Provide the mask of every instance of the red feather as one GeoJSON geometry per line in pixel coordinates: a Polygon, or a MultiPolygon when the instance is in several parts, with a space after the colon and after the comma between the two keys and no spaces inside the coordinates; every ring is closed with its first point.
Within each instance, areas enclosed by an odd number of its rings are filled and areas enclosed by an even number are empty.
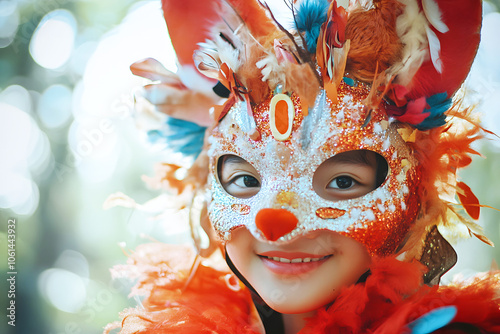
{"type": "Polygon", "coordinates": [[[420,123],[425,120],[426,117],[429,116],[430,112],[423,112],[427,104],[425,97],[421,97],[421,98],[411,101],[407,104],[405,113],[400,116],[395,116],[400,122],[404,122],[415,125],[420,123]]]}
{"type": "Polygon", "coordinates": [[[478,199],[473,193],[469,186],[462,182],[458,182],[456,187],[460,190],[457,193],[458,197],[464,208],[471,218],[478,220],[480,213],[480,204],[478,199]]]}

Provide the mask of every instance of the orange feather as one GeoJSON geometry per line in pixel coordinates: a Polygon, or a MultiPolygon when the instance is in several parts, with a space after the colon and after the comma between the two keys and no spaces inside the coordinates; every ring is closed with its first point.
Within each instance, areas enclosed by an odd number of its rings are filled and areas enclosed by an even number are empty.
{"type": "Polygon", "coordinates": [[[261,7],[257,1],[239,0],[226,0],[235,10],[240,16],[243,21],[255,38],[266,37],[272,34],[278,29],[267,15],[263,7],[261,7]]]}
{"type": "Polygon", "coordinates": [[[378,69],[379,73],[384,71],[397,61],[401,55],[402,45],[397,34],[395,27],[397,16],[401,13],[402,5],[398,0],[376,0],[374,2],[375,8],[368,11],[360,10],[353,12],[348,18],[346,30],[346,39],[351,39],[351,44],[346,67],[346,72],[356,76],[360,80],[365,81],[369,81],[373,80],[378,63],[378,69]]]}
{"type": "Polygon", "coordinates": [[[457,191],[457,195],[464,208],[471,218],[478,220],[480,213],[480,204],[478,199],[471,190],[469,186],[462,182],[458,182],[456,187],[460,190],[457,191]]]}

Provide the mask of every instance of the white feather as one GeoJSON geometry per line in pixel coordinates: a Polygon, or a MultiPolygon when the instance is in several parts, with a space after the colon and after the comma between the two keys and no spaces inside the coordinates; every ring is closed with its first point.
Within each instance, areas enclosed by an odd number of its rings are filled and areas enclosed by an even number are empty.
{"type": "Polygon", "coordinates": [[[330,56],[326,61],[327,69],[327,71],[329,78],[333,79],[334,77],[334,51],[333,53],[334,49],[332,46],[332,48],[328,47],[329,48],[330,56]]]}
{"type": "Polygon", "coordinates": [[[269,80],[270,76],[273,71],[273,68],[277,66],[277,62],[276,57],[273,56],[275,55],[268,55],[268,56],[262,59],[256,63],[257,68],[261,69],[261,71],[263,76],[262,81],[266,81],[269,80]]]}
{"type": "Polygon", "coordinates": [[[215,42],[218,48],[218,55],[220,59],[221,63],[225,63],[234,71],[232,72],[237,72],[239,67],[242,62],[240,58],[240,50],[237,48],[232,48],[234,47],[219,36],[221,35],[217,35],[215,42]]]}
{"type": "Polygon", "coordinates": [[[349,4],[348,11],[350,12],[361,9],[367,11],[372,9],[375,8],[374,3],[373,5],[373,0],[349,0],[349,4]]]}
{"type": "Polygon", "coordinates": [[[427,27],[427,33],[429,44],[430,54],[432,62],[434,66],[438,73],[442,73],[443,69],[443,64],[440,55],[441,48],[439,39],[433,30],[429,27],[427,27]]]}
{"type": "Polygon", "coordinates": [[[221,63],[218,52],[216,44],[211,40],[207,40],[203,43],[199,43],[200,49],[195,50],[193,57],[196,67],[202,73],[208,77],[216,79],[218,78],[221,63]]]}
{"type": "Polygon", "coordinates": [[[446,24],[442,20],[442,14],[440,9],[438,5],[435,0],[422,0],[422,5],[425,15],[432,26],[438,31],[442,33],[446,33],[449,29],[446,24]]]}
{"type": "Polygon", "coordinates": [[[397,75],[397,83],[406,86],[410,83],[413,77],[420,67],[423,62],[429,57],[428,46],[428,41],[426,29],[430,25],[423,12],[421,12],[417,0],[399,0],[404,6],[404,12],[398,16],[396,23],[396,30],[404,47],[402,53],[402,61],[393,65],[390,69],[389,74],[393,75],[397,75]]]}
{"type": "Polygon", "coordinates": [[[280,65],[274,53],[269,53],[266,57],[260,60],[255,65],[260,69],[263,76],[262,81],[268,81],[269,87],[274,87],[279,84],[284,84],[286,81],[286,76],[285,72],[286,66],[286,61],[284,64],[280,65]]]}

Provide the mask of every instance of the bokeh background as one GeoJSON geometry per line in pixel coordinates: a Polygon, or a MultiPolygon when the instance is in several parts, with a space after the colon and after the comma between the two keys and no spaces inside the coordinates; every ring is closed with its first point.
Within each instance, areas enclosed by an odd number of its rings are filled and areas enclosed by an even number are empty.
{"type": "MultiPolygon", "coordinates": [[[[129,306],[135,306],[137,301],[126,298],[131,284],[123,280],[111,281],[109,267],[127,260],[122,249],[129,250],[151,237],[159,240],[181,242],[186,241],[186,226],[173,223],[165,217],[155,218],[132,208],[103,209],[103,204],[110,193],[123,192],[141,203],[161,194],[156,190],[148,189],[141,179],[141,175],[153,175],[153,164],[163,160],[164,152],[147,144],[145,132],[138,128],[133,114],[133,94],[144,81],[130,74],[129,64],[146,57],[154,57],[175,72],[176,62],[158,1],[106,0],[0,0],[0,268],[2,273],[0,333],[100,333],[107,323],[118,319],[118,312],[129,306]],[[6,325],[7,222],[16,218],[16,270],[16,328],[6,325]]],[[[500,0],[485,1],[482,42],[466,87],[483,116],[483,125],[500,135],[500,12],[500,0]]],[[[480,157],[461,176],[485,205],[500,208],[500,139],[490,136],[477,147],[486,158],[480,157]]],[[[500,251],[472,238],[458,244],[459,263],[445,278],[448,282],[457,273],[467,276],[490,268],[493,261],[500,259],[500,251]]],[[[491,209],[483,209],[480,223],[492,241],[500,246],[500,213],[491,209]]]]}

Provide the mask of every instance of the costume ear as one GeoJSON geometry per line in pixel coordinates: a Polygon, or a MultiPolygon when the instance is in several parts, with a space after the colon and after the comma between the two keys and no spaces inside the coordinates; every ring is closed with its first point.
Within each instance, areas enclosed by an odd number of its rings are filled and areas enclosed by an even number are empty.
{"type": "Polygon", "coordinates": [[[210,28],[214,23],[219,21],[218,6],[219,0],[162,0],[162,5],[164,16],[168,29],[170,38],[180,64],[184,66],[187,65],[193,65],[193,53],[198,48],[197,44],[204,41],[210,36],[210,28]]]}
{"type": "Polygon", "coordinates": [[[421,130],[426,130],[442,126],[446,123],[446,113],[452,105],[452,97],[466,78],[476,54],[479,45],[482,14],[482,7],[481,0],[399,0],[405,4],[404,12],[398,17],[396,28],[403,45],[402,61],[389,70],[391,75],[395,75],[393,83],[388,92],[388,96],[394,103],[395,107],[389,107],[388,114],[398,120],[412,125],[421,130]]]}
{"type": "Polygon", "coordinates": [[[467,76],[477,51],[480,39],[480,33],[482,18],[482,4],[480,0],[418,0],[429,23],[427,30],[427,35],[429,43],[430,58],[424,61],[408,87],[409,91],[406,97],[410,100],[415,100],[422,97],[428,97],[446,92],[448,99],[458,90],[467,76]]]}

